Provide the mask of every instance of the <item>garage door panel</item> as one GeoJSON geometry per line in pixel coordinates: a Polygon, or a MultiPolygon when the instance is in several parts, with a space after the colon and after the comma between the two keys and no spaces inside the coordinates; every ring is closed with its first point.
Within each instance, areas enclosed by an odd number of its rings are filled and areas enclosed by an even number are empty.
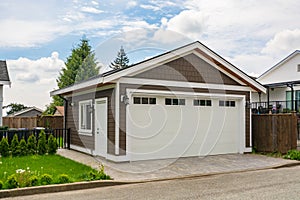
{"type": "Polygon", "coordinates": [[[127,135],[129,142],[128,154],[130,154],[131,160],[157,159],[164,158],[172,158],[190,156],[199,156],[220,154],[227,153],[237,153],[239,141],[238,136],[240,128],[238,123],[241,116],[236,101],[236,107],[225,108],[219,106],[218,99],[212,100],[212,106],[203,107],[197,106],[192,106],[193,98],[186,98],[186,105],[182,106],[174,105],[164,105],[164,98],[157,98],[157,105],[128,105],[127,113],[127,135]]]}

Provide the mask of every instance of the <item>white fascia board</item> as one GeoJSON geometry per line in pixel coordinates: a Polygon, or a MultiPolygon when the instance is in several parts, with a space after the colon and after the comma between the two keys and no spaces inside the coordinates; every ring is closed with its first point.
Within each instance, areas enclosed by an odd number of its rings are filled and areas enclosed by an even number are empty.
{"type": "Polygon", "coordinates": [[[129,84],[146,85],[165,86],[174,87],[193,88],[210,89],[221,90],[225,90],[244,91],[251,91],[251,88],[247,86],[226,85],[215,84],[201,83],[191,82],[175,81],[161,80],[153,79],[133,78],[124,77],[119,80],[120,83],[129,84]]]}
{"type": "Polygon", "coordinates": [[[53,91],[50,92],[50,96],[53,96],[62,94],[70,92],[81,89],[92,86],[102,83],[103,83],[103,77],[98,77],[100,78],[97,78],[90,80],[82,82],[83,83],[76,84],[72,86],[60,89],[53,91]]]}
{"type": "Polygon", "coordinates": [[[205,47],[199,44],[197,47],[198,48],[209,56],[215,59],[223,65],[227,67],[227,68],[233,72],[238,75],[245,80],[250,83],[263,92],[266,93],[266,88],[254,80],[250,78],[250,77],[243,73],[238,69],[228,62],[227,62],[224,60],[219,58],[216,54],[205,47]]]}
{"type": "Polygon", "coordinates": [[[126,89],[127,95],[129,97],[130,97],[135,94],[139,94],[159,96],[180,96],[185,97],[183,96],[190,97],[203,97],[218,98],[222,98],[227,99],[225,98],[238,99],[244,99],[245,97],[245,95],[226,94],[207,93],[186,92],[172,91],[151,90],[137,89],[126,89]]]}
{"type": "Polygon", "coordinates": [[[0,81],[0,85],[7,85],[11,86],[11,82],[9,81],[0,81]]]}
{"type": "Polygon", "coordinates": [[[115,85],[117,84],[109,84],[111,85],[107,85],[91,89],[83,90],[85,91],[76,92],[72,92],[72,94],[64,95],[64,97],[73,97],[82,95],[94,92],[101,91],[109,89],[115,88],[115,85]]]}

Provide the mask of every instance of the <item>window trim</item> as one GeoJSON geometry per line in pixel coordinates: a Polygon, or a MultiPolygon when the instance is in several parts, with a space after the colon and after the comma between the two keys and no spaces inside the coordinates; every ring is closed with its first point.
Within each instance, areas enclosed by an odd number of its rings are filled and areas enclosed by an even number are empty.
{"type": "Polygon", "coordinates": [[[165,105],[168,106],[185,106],[186,104],[186,99],[184,98],[167,98],[169,97],[165,98],[165,105]],[[169,102],[167,105],[167,101],[170,101],[170,105],[169,102]]]}
{"type": "Polygon", "coordinates": [[[219,100],[219,107],[230,108],[235,108],[236,106],[236,100],[219,100]]]}
{"type": "Polygon", "coordinates": [[[200,107],[212,107],[212,100],[210,99],[193,99],[193,106],[200,107]]]}
{"type": "Polygon", "coordinates": [[[157,105],[157,97],[140,96],[139,96],[133,96],[132,100],[132,104],[137,105],[157,105]],[[136,100],[139,99],[139,103],[135,103],[136,101],[135,102],[135,98],[136,100]],[[143,98],[145,101],[147,98],[147,103],[143,102],[143,98]]]}
{"type": "Polygon", "coordinates": [[[79,116],[78,114],[79,121],[78,119],[79,126],[78,126],[79,128],[78,133],[83,135],[87,135],[91,136],[92,134],[93,126],[92,128],[93,122],[93,112],[90,112],[91,122],[90,122],[91,124],[90,125],[91,129],[82,129],[81,126],[82,121],[81,116],[82,109],[82,105],[85,105],[90,104],[91,108],[92,106],[92,99],[88,100],[86,100],[80,101],[78,102],[79,110],[78,108],[79,116]]]}

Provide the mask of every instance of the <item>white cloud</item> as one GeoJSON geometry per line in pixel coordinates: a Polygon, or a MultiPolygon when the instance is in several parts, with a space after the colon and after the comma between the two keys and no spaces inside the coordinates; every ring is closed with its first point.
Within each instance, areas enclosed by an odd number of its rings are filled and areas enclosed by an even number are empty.
{"type": "Polygon", "coordinates": [[[84,12],[88,13],[97,14],[104,12],[104,11],[97,9],[98,8],[84,6],[84,7],[81,8],[81,11],[84,12]]]}
{"type": "Polygon", "coordinates": [[[49,92],[55,88],[56,88],[56,79],[61,69],[65,66],[64,61],[59,58],[59,54],[57,52],[53,52],[50,57],[43,57],[39,59],[35,60],[31,60],[27,58],[20,58],[16,60],[7,60],[7,64],[12,84],[11,88],[4,88],[4,105],[14,102],[22,103],[29,106],[36,106],[44,109],[45,104],[50,102],[49,92]]]}
{"type": "Polygon", "coordinates": [[[298,49],[300,49],[300,29],[296,29],[292,30],[284,30],[275,34],[275,36],[266,44],[265,48],[262,49],[262,53],[270,54],[275,56],[279,55],[292,53],[294,51],[298,49]]]}
{"type": "Polygon", "coordinates": [[[0,20],[0,25],[1,29],[0,34],[0,47],[31,47],[48,42],[52,40],[59,35],[63,34],[68,32],[66,28],[63,26],[49,22],[39,21],[30,21],[10,19],[0,20]]]}
{"type": "Polygon", "coordinates": [[[92,4],[96,6],[100,5],[99,4],[99,3],[95,1],[91,1],[92,4]]]}
{"type": "Polygon", "coordinates": [[[152,5],[147,4],[143,4],[139,6],[142,7],[140,8],[151,10],[156,11],[160,10],[160,7],[152,5]]]}
{"type": "Polygon", "coordinates": [[[166,22],[164,18],[162,22],[163,22],[167,29],[181,33],[197,40],[206,28],[206,24],[207,18],[204,13],[203,13],[199,11],[189,10],[185,10],[180,13],[174,17],[172,18],[167,22],[166,22]]]}
{"type": "Polygon", "coordinates": [[[139,4],[135,1],[128,1],[127,5],[126,6],[128,9],[131,8],[135,7],[139,4]]]}

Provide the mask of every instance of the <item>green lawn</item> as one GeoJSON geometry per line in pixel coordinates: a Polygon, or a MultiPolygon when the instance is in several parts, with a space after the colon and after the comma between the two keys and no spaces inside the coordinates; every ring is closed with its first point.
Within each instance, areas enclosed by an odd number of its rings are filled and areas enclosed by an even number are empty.
{"type": "Polygon", "coordinates": [[[46,155],[42,156],[38,155],[31,156],[15,157],[0,158],[0,179],[4,184],[5,189],[5,183],[10,175],[16,174],[16,170],[21,169],[29,171],[31,175],[36,175],[34,176],[40,177],[44,174],[48,174],[52,176],[53,180],[53,183],[59,183],[58,179],[59,175],[64,174],[68,175],[71,182],[75,182],[87,180],[104,179],[108,179],[110,178],[105,176],[99,177],[100,176],[95,177],[95,172],[97,175],[97,170],[95,170],[90,167],[66,158],[62,157],[58,155],[46,155]]]}

